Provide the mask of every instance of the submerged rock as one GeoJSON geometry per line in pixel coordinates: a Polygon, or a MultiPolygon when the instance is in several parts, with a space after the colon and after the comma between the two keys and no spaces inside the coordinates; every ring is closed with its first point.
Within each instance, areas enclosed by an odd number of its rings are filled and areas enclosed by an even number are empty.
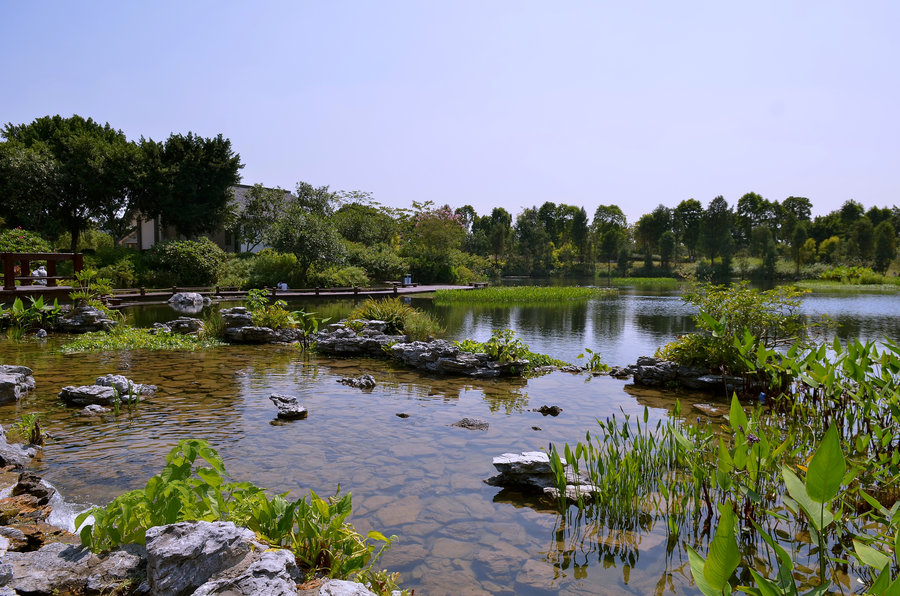
{"type": "Polygon", "coordinates": [[[533,411],[541,413],[544,417],[549,415],[555,417],[564,411],[560,406],[554,405],[550,406],[546,405],[542,405],[541,407],[533,410],[533,411]]]}
{"type": "Polygon", "coordinates": [[[278,411],[277,416],[282,419],[298,419],[307,418],[308,410],[299,403],[299,399],[295,396],[279,394],[273,394],[268,397],[275,405],[278,411]]]}
{"type": "Polygon", "coordinates": [[[489,422],[479,419],[466,417],[462,419],[450,425],[450,426],[463,428],[471,430],[487,431],[489,428],[489,422]]]}
{"type": "Polygon", "coordinates": [[[79,415],[92,417],[101,415],[111,411],[109,408],[95,404],[91,404],[79,411],[79,415]]]}
{"type": "Polygon", "coordinates": [[[7,403],[16,401],[35,387],[35,381],[33,375],[33,371],[29,368],[24,366],[10,365],[0,365],[0,403],[7,403]]]}
{"type": "Polygon", "coordinates": [[[373,376],[369,374],[365,374],[358,377],[347,377],[338,379],[338,382],[352,387],[363,389],[371,389],[376,386],[376,382],[373,376]]]}

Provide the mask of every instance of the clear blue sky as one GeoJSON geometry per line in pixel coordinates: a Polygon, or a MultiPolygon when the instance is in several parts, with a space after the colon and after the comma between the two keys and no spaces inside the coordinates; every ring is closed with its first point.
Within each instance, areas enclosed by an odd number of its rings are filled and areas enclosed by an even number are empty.
{"type": "Polygon", "coordinates": [[[0,0],[0,122],[24,123],[47,114],[80,114],[122,129],[131,140],[144,136],[162,140],[172,132],[227,136],[245,164],[242,181],[292,189],[300,180],[337,189],[370,191],[383,204],[404,207],[414,200],[474,206],[481,215],[500,205],[515,213],[548,200],[584,206],[591,215],[598,204],[619,204],[631,222],[660,203],[671,207],[691,196],[705,204],[721,193],[732,205],[749,190],[779,201],[791,195],[809,197],[820,215],[853,198],[868,207],[900,204],[900,3],[893,1],[623,2],[403,1],[41,1],[0,0]]]}

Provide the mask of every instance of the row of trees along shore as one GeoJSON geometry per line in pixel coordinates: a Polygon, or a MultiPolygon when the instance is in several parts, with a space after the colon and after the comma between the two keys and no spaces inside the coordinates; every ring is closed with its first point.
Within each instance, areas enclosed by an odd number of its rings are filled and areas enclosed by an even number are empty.
{"type": "MultiPolygon", "coordinates": [[[[28,124],[4,126],[0,151],[0,214],[9,228],[23,228],[74,251],[82,244],[96,248],[97,230],[108,234],[114,246],[132,230],[138,216],[159,219],[187,240],[224,228],[248,248],[271,247],[265,258],[279,263],[274,274],[297,285],[362,283],[394,279],[408,270],[421,282],[466,282],[503,275],[541,276],[558,275],[682,276],[724,281],[736,274],[765,278],[814,276],[837,264],[870,267],[880,274],[888,271],[897,255],[898,207],[866,207],[850,199],[839,209],[813,218],[811,200],[792,196],[778,202],[749,191],[732,206],[720,195],[705,205],[691,197],[672,207],[660,205],[631,224],[616,204],[600,205],[590,217],[584,207],[549,201],[514,215],[500,207],[480,216],[470,204],[456,208],[415,201],[409,209],[387,208],[362,191],[334,191],[300,181],[293,193],[256,184],[240,207],[232,199],[231,188],[240,181],[241,162],[227,138],[174,133],[163,142],[142,138],[130,142],[120,130],[80,117],[47,116],[28,124]]],[[[219,258],[216,278],[228,277],[227,259],[219,258]]],[[[121,252],[106,260],[124,258],[121,252]]]]}

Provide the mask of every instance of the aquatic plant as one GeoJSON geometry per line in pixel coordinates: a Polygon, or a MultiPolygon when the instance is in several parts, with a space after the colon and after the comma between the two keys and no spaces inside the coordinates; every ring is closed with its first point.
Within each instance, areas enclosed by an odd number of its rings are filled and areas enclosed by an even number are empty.
{"type": "Polygon", "coordinates": [[[578,355],[576,358],[581,359],[585,359],[585,366],[589,371],[596,372],[608,371],[610,369],[609,365],[603,362],[602,357],[599,351],[594,351],[589,348],[584,348],[584,352],[578,355]]]}
{"type": "Polygon", "coordinates": [[[161,331],[154,334],[150,330],[130,327],[120,325],[108,332],[101,331],[85,333],[63,344],[58,350],[64,353],[100,352],[124,350],[194,350],[224,345],[219,341],[211,337],[198,337],[191,335],[172,333],[161,331]]]}
{"type": "Polygon", "coordinates": [[[104,552],[128,543],[144,544],[146,532],[150,527],[186,521],[231,521],[250,528],[271,544],[291,550],[309,579],[323,575],[366,582],[371,576],[380,585],[394,586],[396,578],[371,568],[397,536],[386,537],[375,530],[363,536],[346,521],[352,510],[351,493],[340,496],[340,489],[331,497],[323,499],[310,490],[309,497],[288,502],[286,494],[270,496],[262,489],[248,482],[229,481],[222,458],[206,441],[195,439],[181,440],[169,453],[162,471],[149,479],[144,488],[120,495],[105,507],[95,507],[78,515],[75,521],[83,545],[95,552],[104,552]]]}
{"type": "Polygon", "coordinates": [[[515,336],[515,331],[508,329],[494,330],[490,339],[485,342],[480,342],[470,339],[454,342],[463,352],[487,354],[492,360],[503,363],[522,361],[527,361],[526,369],[530,370],[546,366],[567,366],[569,363],[553,358],[548,355],[532,352],[527,344],[515,336]]]}
{"type": "Polygon", "coordinates": [[[70,299],[79,305],[83,305],[92,306],[101,310],[108,312],[108,309],[102,298],[112,293],[112,284],[109,279],[100,277],[97,270],[90,268],[86,268],[81,271],[75,273],[75,279],[76,287],[69,295],[70,299]]]}
{"type": "Polygon", "coordinates": [[[37,298],[28,296],[30,303],[27,307],[21,298],[16,297],[9,309],[4,309],[0,303],[0,319],[5,318],[9,323],[8,336],[12,339],[20,339],[27,333],[35,329],[50,327],[60,315],[61,308],[55,298],[53,304],[46,304],[42,295],[37,298]]]}
{"type": "Polygon", "coordinates": [[[439,305],[464,303],[473,304],[539,304],[551,302],[557,302],[580,301],[603,298],[616,295],[617,290],[608,288],[581,287],[564,286],[560,287],[522,286],[494,286],[484,288],[460,290],[439,290],[435,292],[434,303],[439,305]]]}
{"type": "Polygon", "coordinates": [[[386,334],[405,334],[413,340],[423,340],[429,337],[437,337],[443,334],[443,329],[435,317],[430,314],[412,307],[402,302],[397,298],[376,299],[370,298],[357,307],[346,317],[349,322],[355,319],[377,320],[387,323],[386,334]]]}
{"type": "Polygon", "coordinates": [[[37,413],[26,413],[21,416],[20,420],[11,425],[11,433],[13,436],[27,444],[40,445],[44,445],[44,435],[41,428],[40,415],[37,413]]]}

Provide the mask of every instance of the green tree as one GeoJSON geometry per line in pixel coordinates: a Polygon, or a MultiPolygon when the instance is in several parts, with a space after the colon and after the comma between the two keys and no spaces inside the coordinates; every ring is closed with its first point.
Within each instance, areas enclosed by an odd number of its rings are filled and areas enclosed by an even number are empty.
{"type": "Polygon", "coordinates": [[[701,227],[704,211],[701,203],[695,199],[691,198],[683,201],[673,210],[673,228],[677,236],[685,246],[692,261],[695,257],[700,237],[701,227]]]}
{"type": "MultiPolygon", "coordinates": [[[[811,215],[812,205],[809,198],[789,196],[781,202],[781,225],[777,228],[773,228],[779,231],[781,239],[786,240],[792,237],[794,226],[801,222],[805,222],[808,226],[811,221],[811,215]]],[[[817,238],[817,242],[822,241],[817,238]]]]}
{"type": "Polygon", "coordinates": [[[720,195],[712,200],[704,213],[700,240],[706,255],[712,260],[717,257],[730,258],[733,247],[733,243],[731,231],[733,219],[733,213],[726,200],[720,195]]]}
{"type": "Polygon", "coordinates": [[[862,263],[867,263],[872,260],[874,251],[874,228],[870,220],[864,216],[860,216],[851,227],[850,238],[850,247],[851,255],[855,255],[862,263]]]}
{"type": "Polygon", "coordinates": [[[547,275],[552,267],[552,252],[555,247],[548,234],[539,216],[537,208],[528,208],[516,217],[515,233],[520,253],[524,260],[529,272],[536,275],[547,275]]]}
{"type": "Polygon", "coordinates": [[[137,206],[144,216],[159,217],[164,225],[174,227],[178,233],[190,238],[225,227],[233,216],[231,201],[233,197],[231,187],[240,182],[239,170],[243,167],[239,155],[233,152],[230,141],[220,134],[208,139],[188,131],[187,135],[173,134],[162,144],[151,140],[141,140],[141,164],[134,185],[137,206]]]}
{"type": "Polygon", "coordinates": [[[95,221],[113,221],[128,209],[129,203],[129,186],[137,153],[134,145],[128,142],[123,132],[76,115],[66,118],[57,115],[41,117],[28,124],[7,124],[1,133],[5,140],[0,151],[0,186],[4,195],[0,213],[10,225],[21,225],[20,217],[33,217],[25,225],[54,237],[62,230],[71,234],[71,251],[77,251],[80,234],[95,221]]]}
{"type": "Polygon", "coordinates": [[[334,214],[331,219],[337,231],[347,240],[369,246],[392,242],[398,231],[398,223],[392,216],[376,206],[357,203],[350,203],[341,206],[334,214]]]}
{"type": "Polygon", "coordinates": [[[890,221],[884,220],[875,227],[874,234],[874,270],[882,274],[887,271],[897,254],[897,233],[890,221]]]}
{"type": "Polygon", "coordinates": [[[792,234],[791,249],[793,259],[795,263],[795,274],[799,275],[800,268],[803,258],[803,248],[808,237],[806,226],[801,223],[795,226],[793,236],[792,234]]]}
{"type": "Polygon", "coordinates": [[[841,239],[835,235],[827,238],[820,242],[818,249],[819,258],[824,262],[834,264],[837,260],[838,255],[841,247],[841,239]]]}
{"type": "Polygon", "coordinates": [[[676,239],[675,235],[672,231],[668,230],[662,234],[659,241],[659,250],[661,265],[663,269],[668,270],[671,268],[672,260],[674,256],[676,244],[676,239]]]}
{"type": "Polygon", "coordinates": [[[247,243],[247,250],[250,251],[262,244],[271,225],[277,218],[282,207],[285,203],[287,192],[280,188],[266,188],[261,183],[252,186],[246,194],[246,202],[239,209],[232,229],[239,242],[247,243]]]}
{"type": "Polygon", "coordinates": [[[750,243],[752,228],[765,225],[772,228],[776,227],[780,207],[777,202],[770,201],[755,193],[751,192],[742,196],[738,201],[735,216],[734,233],[739,247],[748,247],[750,243]]]}
{"type": "Polygon", "coordinates": [[[595,211],[592,223],[593,232],[599,238],[603,236],[608,229],[624,229],[627,225],[626,217],[618,205],[610,204],[612,205],[599,205],[595,211]]]}
{"type": "Polygon", "coordinates": [[[454,282],[456,276],[453,266],[454,253],[458,252],[465,238],[465,231],[460,217],[446,205],[436,209],[427,208],[428,203],[416,212],[413,218],[414,224],[402,252],[409,262],[413,274],[423,281],[454,282]]]}
{"type": "Polygon", "coordinates": [[[616,259],[623,240],[622,232],[618,229],[614,228],[610,228],[602,235],[600,247],[600,251],[603,258],[607,264],[607,269],[608,279],[611,278],[611,263],[616,259]]]}
{"type": "Polygon", "coordinates": [[[267,235],[268,244],[280,252],[292,253],[296,256],[302,279],[306,280],[310,267],[313,263],[342,264],[345,256],[345,251],[340,238],[333,225],[324,217],[318,214],[310,213],[306,207],[295,202],[274,222],[267,235]]]}

